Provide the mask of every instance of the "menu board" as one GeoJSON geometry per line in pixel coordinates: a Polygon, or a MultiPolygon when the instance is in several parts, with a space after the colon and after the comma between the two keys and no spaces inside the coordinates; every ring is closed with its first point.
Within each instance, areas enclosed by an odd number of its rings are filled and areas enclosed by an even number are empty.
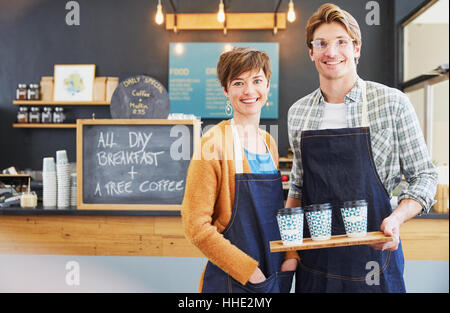
{"type": "Polygon", "coordinates": [[[116,119],[125,118],[136,119],[155,118],[159,118],[163,119],[168,117],[169,111],[169,100],[167,91],[159,81],[151,77],[143,75],[128,77],[128,78],[120,82],[119,86],[115,90],[112,96],[110,107],[110,111],[112,118],[116,119]]]}
{"type": "Polygon", "coordinates": [[[84,120],[78,119],[77,124],[77,149],[78,209],[82,209],[159,210],[179,210],[184,194],[187,171],[193,152],[195,142],[200,138],[199,121],[179,120],[175,121],[158,119],[116,119],[84,120]]]}
{"type": "Polygon", "coordinates": [[[216,73],[217,64],[220,54],[235,47],[249,47],[265,51],[270,57],[272,68],[272,73],[270,83],[270,90],[267,104],[261,109],[261,118],[272,119],[278,118],[278,91],[279,69],[279,48],[278,43],[258,42],[209,43],[193,43],[180,42],[178,43],[170,43],[169,62],[169,87],[170,113],[176,113],[193,114],[202,118],[230,118],[225,114],[226,99],[216,73]]]}

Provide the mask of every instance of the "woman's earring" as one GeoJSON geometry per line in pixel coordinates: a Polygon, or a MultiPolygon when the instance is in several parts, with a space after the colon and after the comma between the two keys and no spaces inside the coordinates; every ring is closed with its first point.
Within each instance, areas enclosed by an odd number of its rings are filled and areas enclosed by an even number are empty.
{"type": "Polygon", "coordinates": [[[233,109],[229,100],[228,98],[226,104],[225,112],[227,116],[231,116],[233,113],[233,109]]]}

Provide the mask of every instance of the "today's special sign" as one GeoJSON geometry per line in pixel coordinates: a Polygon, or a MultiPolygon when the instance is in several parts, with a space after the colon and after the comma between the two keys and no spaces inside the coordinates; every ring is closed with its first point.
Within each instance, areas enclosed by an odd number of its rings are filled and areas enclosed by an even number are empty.
{"type": "Polygon", "coordinates": [[[209,43],[192,43],[180,42],[178,43],[170,43],[169,62],[169,85],[170,113],[176,113],[193,114],[202,118],[230,118],[225,113],[226,99],[216,73],[217,64],[220,54],[235,47],[249,47],[265,51],[271,59],[272,73],[270,84],[270,90],[267,104],[261,109],[261,118],[272,119],[278,118],[278,91],[279,69],[279,43],[257,42],[209,43]]]}

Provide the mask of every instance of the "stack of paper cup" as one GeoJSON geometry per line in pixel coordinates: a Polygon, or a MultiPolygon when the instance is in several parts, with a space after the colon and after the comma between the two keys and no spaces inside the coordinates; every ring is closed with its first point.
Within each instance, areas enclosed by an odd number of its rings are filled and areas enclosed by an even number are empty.
{"type": "Polygon", "coordinates": [[[57,188],[56,169],[55,162],[53,157],[47,157],[43,159],[43,171],[42,176],[43,174],[43,204],[44,208],[56,207],[57,201],[57,188]]]}
{"type": "Polygon", "coordinates": [[[71,205],[72,207],[76,207],[77,203],[77,196],[76,198],[77,192],[77,175],[76,173],[72,173],[71,176],[71,205]]]}
{"type": "Polygon", "coordinates": [[[57,204],[58,208],[68,208],[70,205],[70,185],[71,181],[70,172],[70,165],[68,162],[67,154],[66,150],[61,150],[56,152],[56,162],[57,184],[57,204]]]}

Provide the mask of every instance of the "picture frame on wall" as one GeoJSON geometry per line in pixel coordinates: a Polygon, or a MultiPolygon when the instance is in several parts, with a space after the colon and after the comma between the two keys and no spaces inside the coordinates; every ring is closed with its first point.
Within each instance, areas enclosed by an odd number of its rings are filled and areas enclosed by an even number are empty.
{"type": "Polygon", "coordinates": [[[53,101],[63,101],[74,102],[93,101],[94,97],[93,95],[94,91],[95,72],[96,64],[54,64],[54,88],[53,101]]]}

